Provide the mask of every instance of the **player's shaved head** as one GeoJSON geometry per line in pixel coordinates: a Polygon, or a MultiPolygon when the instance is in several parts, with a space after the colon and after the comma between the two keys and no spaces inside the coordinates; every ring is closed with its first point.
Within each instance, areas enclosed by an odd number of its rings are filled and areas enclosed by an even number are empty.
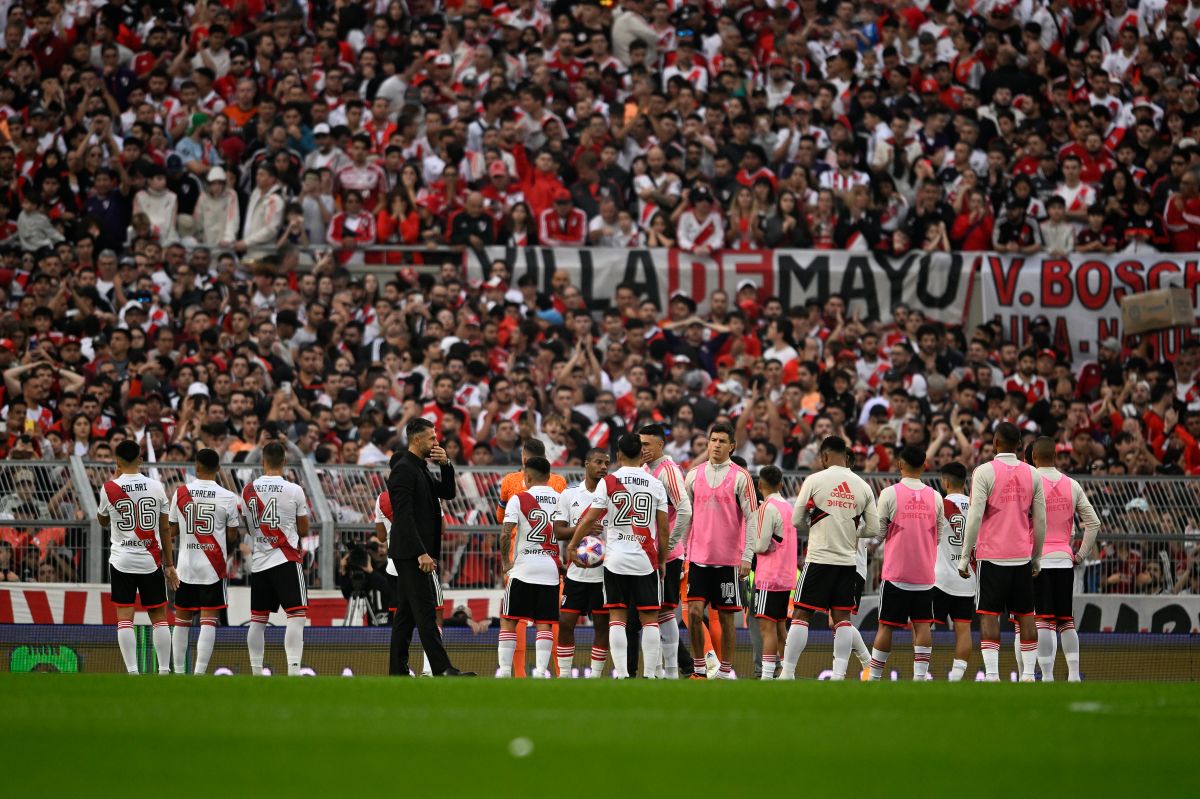
{"type": "Polygon", "coordinates": [[[117,461],[124,465],[131,466],[137,463],[140,458],[140,448],[136,441],[132,439],[127,439],[117,444],[114,453],[117,461]]]}
{"type": "Polygon", "coordinates": [[[1056,453],[1056,446],[1054,440],[1048,437],[1043,436],[1036,439],[1032,446],[1032,454],[1034,466],[1043,467],[1053,466],[1056,453]]]}
{"type": "Polygon", "coordinates": [[[993,442],[995,449],[999,452],[1014,453],[1021,444],[1022,437],[1019,428],[1014,424],[1007,422],[1002,422],[995,427],[993,442]]]}
{"type": "Polygon", "coordinates": [[[610,459],[610,455],[607,450],[600,448],[591,448],[586,454],[585,461],[589,461],[602,459],[606,461],[610,459]]]}
{"type": "Polygon", "coordinates": [[[206,448],[198,451],[195,458],[196,469],[198,474],[203,474],[210,477],[215,475],[219,468],[220,464],[220,456],[214,449],[206,448]]]}
{"type": "Polygon", "coordinates": [[[264,466],[273,469],[281,469],[285,463],[286,455],[286,451],[283,445],[278,442],[270,442],[263,447],[262,456],[264,466]]]}

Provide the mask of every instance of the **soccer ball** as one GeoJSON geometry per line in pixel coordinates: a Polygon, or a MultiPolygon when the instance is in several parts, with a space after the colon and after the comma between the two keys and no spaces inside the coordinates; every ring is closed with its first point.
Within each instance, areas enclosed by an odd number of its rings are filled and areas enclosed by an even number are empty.
{"type": "Polygon", "coordinates": [[[604,542],[596,536],[586,536],[581,540],[576,552],[576,561],[579,566],[586,568],[600,565],[604,559],[604,542]]]}

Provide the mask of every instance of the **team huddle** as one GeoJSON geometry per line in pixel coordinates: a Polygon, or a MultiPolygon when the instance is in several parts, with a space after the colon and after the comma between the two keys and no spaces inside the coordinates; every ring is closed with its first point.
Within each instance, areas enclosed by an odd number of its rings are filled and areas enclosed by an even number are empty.
{"type": "MultiPolygon", "coordinates": [[[[914,679],[928,679],[934,624],[948,624],[956,634],[950,681],[962,680],[970,660],[972,620],[979,614],[985,680],[999,681],[1000,622],[1005,614],[1015,622],[1022,681],[1052,680],[1060,639],[1071,682],[1080,680],[1078,637],[1072,614],[1073,566],[1091,552],[1101,523],[1079,484],[1054,468],[1054,442],[1040,437],[1018,459],[1021,431],[1005,422],[994,431],[995,458],[974,470],[968,497],[966,468],[953,462],[941,470],[942,494],[921,480],[926,453],[910,446],[899,453],[901,479],[876,495],[850,468],[847,442],[832,435],[819,445],[820,469],[805,479],[794,502],[782,498],[783,474],[774,465],[761,468],[757,481],[731,458],[735,431],[719,423],[710,432],[708,459],[685,475],[663,452],[666,432],[656,424],[620,438],[615,471],[606,450],[589,451],[580,484],[567,488],[535,445],[526,448],[519,486],[503,507],[501,542],[507,579],[501,610],[497,675],[511,677],[525,623],[536,625],[534,677],[551,677],[551,655],[561,676],[575,674],[575,631],[580,616],[590,616],[595,632],[587,676],[600,678],[611,656],[613,677],[631,678],[628,623],[637,618],[642,677],[679,678],[679,604],[685,603],[694,679],[731,679],[742,581],[754,574],[751,606],[762,640],[761,679],[794,680],[814,614],[827,613],[833,632],[832,680],[845,679],[852,653],[862,663],[864,678],[881,679],[890,655],[894,629],[912,629],[914,679]],[[867,580],[867,549],[872,541],[883,551],[879,625],[870,650],[853,622],[867,580]],[[603,561],[594,566],[579,558],[580,547],[594,534],[603,537],[603,561]],[[800,536],[808,536],[803,566],[797,579],[800,536]],[[1074,549],[1076,517],[1084,530],[1081,545],[1074,549]],[[709,635],[710,611],[718,621],[709,635]]],[[[192,673],[205,674],[226,597],[228,547],[252,530],[251,617],[246,639],[252,674],[262,674],[268,615],[282,608],[287,617],[284,646],[289,675],[300,674],[307,601],[300,538],[308,533],[308,504],[301,487],[284,477],[285,451],[277,442],[263,448],[263,474],[245,485],[240,497],[216,483],[220,460],[212,449],[197,452],[194,477],[168,500],[162,482],[141,474],[138,444],[126,440],[116,447],[118,475],[104,484],[98,503],[98,521],[111,532],[110,567],[119,646],[128,672],[137,673],[134,608],[139,599],[153,623],[152,639],[160,673],[187,673],[190,626],[200,624],[192,673]],[[167,586],[176,592],[174,630],[166,617],[167,586]]],[[[376,509],[385,536],[390,524],[390,500],[384,492],[376,509]]]]}
{"type": "Polygon", "coordinates": [[[525,452],[524,488],[505,505],[502,541],[508,573],[498,654],[499,676],[511,676],[520,621],[537,625],[534,677],[549,677],[555,623],[560,626],[556,665],[561,676],[573,674],[575,626],[580,615],[590,615],[596,631],[588,677],[600,677],[610,654],[615,678],[630,677],[626,626],[632,612],[639,618],[642,673],[647,678],[678,678],[679,601],[686,603],[695,679],[731,679],[736,613],[742,610],[739,582],[753,571],[752,611],[762,635],[761,679],[792,680],[807,642],[810,621],[815,613],[827,613],[834,632],[832,679],[844,680],[852,653],[858,656],[865,678],[880,680],[890,657],[894,629],[912,629],[914,679],[928,679],[934,624],[947,624],[956,634],[950,681],[962,680],[970,659],[972,620],[979,614],[985,680],[999,681],[1000,618],[1010,616],[1016,626],[1021,681],[1052,680],[1060,639],[1071,681],[1079,681],[1079,643],[1072,614],[1073,566],[1091,552],[1101,523],[1078,483],[1054,468],[1054,441],[1038,438],[1019,460],[1020,430],[1006,422],[995,429],[996,459],[975,469],[968,498],[966,468],[954,462],[941,470],[943,494],[921,481],[926,453],[910,446],[900,453],[901,479],[876,496],[868,484],[848,468],[849,452],[844,439],[830,436],[819,446],[821,469],[805,479],[793,504],[782,497],[782,472],[771,465],[758,472],[758,493],[749,473],[729,459],[735,431],[718,423],[709,435],[709,458],[686,475],[662,453],[665,431],[653,424],[618,441],[618,468],[610,473],[608,452],[593,449],[587,456],[583,482],[561,492],[552,487],[547,459],[525,452]],[[874,540],[883,551],[879,627],[870,650],[853,624],[867,576],[867,547],[874,540]],[[602,530],[606,548],[601,566],[585,568],[576,556],[582,540],[602,530]],[[715,659],[705,625],[710,607],[719,617],[720,657],[715,659]],[[798,536],[807,534],[807,551],[797,580],[798,536]],[[1074,549],[1076,516],[1084,529],[1082,543],[1074,549]]]}

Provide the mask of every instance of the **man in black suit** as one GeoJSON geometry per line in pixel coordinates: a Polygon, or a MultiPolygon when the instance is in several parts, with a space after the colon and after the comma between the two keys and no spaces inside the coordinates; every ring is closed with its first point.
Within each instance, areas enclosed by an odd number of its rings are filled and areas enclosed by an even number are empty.
{"type": "Polygon", "coordinates": [[[388,480],[388,489],[393,512],[389,553],[398,573],[397,608],[393,618],[389,672],[394,675],[409,676],[408,653],[414,627],[419,630],[424,650],[434,676],[474,676],[453,667],[444,648],[435,615],[441,610],[441,591],[436,569],[440,554],[442,518],[440,499],[454,499],[456,492],[454,469],[442,447],[438,445],[434,425],[425,418],[417,418],[408,423],[406,430],[408,449],[393,467],[388,480]],[[440,479],[434,482],[426,464],[428,458],[440,465],[440,479]]]}

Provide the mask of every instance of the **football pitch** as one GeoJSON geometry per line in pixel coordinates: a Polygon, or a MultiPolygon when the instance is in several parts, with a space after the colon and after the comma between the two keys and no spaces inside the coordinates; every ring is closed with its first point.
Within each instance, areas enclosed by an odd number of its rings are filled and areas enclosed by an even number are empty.
{"type": "Polygon", "coordinates": [[[282,678],[5,674],[0,675],[0,749],[5,757],[4,795],[162,796],[345,796],[349,795],[498,796],[742,796],[765,787],[775,795],[822,795],[835,789],[852,796],[1200,796],[1196,751],[1200,738],[1200,685],[1143,683],[1044,684],[752,682],[565,680],[454,680],[363,678],[282,678]]]}

